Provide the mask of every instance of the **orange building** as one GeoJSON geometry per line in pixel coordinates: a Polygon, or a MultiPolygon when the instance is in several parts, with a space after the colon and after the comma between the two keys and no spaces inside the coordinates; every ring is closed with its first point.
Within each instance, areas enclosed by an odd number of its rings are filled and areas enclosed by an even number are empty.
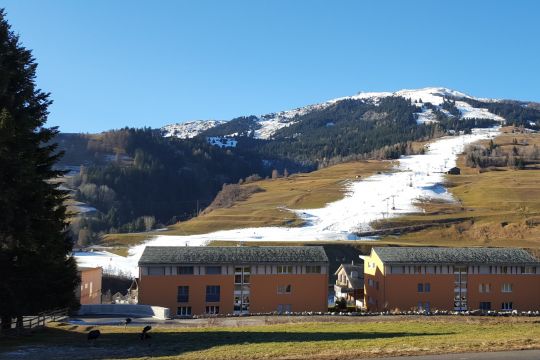
{"type": "Polygon", "coordinates": [[[94,304],[101,304],[102,286],[102,267],[91,268],[93,267],[78,267],[78,274],[81,280],[80,285],[76,292],[76,295],[79,300],[81,305],[94,304]]]}
{"type": "Polygon", "coordinates": [[[540,310],[540,261],[524,250],[512,248],[446,248],[424,247],[373,247],[369,256],[364,257],[364,281],[365,305],[368,311],[403,310],[493,310],[504,311],[517,310],[521,311],[540,310]]]}
{"type": "Polygon", "coordinates": [[[328,293],[328,259],[323,248],[318,246],[290,247],[148,247],[144,251],[139,262],[139,304],[155,305],[169,308],[179,316],[188,316],[198,314],[233,314],[271,312],[327,311],[328,293]]]}

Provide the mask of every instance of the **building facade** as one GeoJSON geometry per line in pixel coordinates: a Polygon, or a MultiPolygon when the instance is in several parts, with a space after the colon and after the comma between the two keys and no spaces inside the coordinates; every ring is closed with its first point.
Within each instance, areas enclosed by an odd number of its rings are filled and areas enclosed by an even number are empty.
{"type": "Polygon", "coordinates": [[[399,310],[424,310],[428,311],[439,310],[491,310],[506,311],[517,310],[521,311],[540,310],[540,261],[523,249],[501,248],[448,248],[414,247],[373,247],[369,256],[364,257],[364,280],[365,308],[370,311],[399,310]]]}
{"type": "Polygon", "coordinates": [[[359,265],[352,263],[350,264],[341,264],[335,274],[336,276],[336,282],[334,286],[334,298],[336,302],[343,298],[347,301],[347,306],[354,306],[360,308],[364,307],[364,277],[363,275],[364,269],[363,265],[359,265]]]}
{"type": "Polygon", "coordinates": [[[96,267],[94,268],[90,267],[78,267],[78,274],[81,281],[79,286],[76,291],[76,295],[79,300],[81,305],[94,304],[101,304],[102,288],[102,267],[96,267]]]}
{"type": "Polygon", "coordinates": [[[322,247],[315,246],[295,247],[253,247],[146,247],[139,262],[139,304],[155,305],[169,308],[179,316],[187,316],[199,314],[237,314],[267,312],[327,311],[328,283],[328,259],[322,247]]]}

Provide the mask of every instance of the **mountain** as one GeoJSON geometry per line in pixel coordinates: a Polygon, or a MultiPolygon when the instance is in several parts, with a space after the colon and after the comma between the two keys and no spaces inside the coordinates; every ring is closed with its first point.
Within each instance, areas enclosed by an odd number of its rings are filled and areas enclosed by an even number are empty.
{"type": "Polygon", "coordinates": [[[225,184],[232,184],[284,173],[307,172],[334,164],[363,159],[393,159],[420,151],[411,144],[416,141],[428,141],[441,136],[470,131],[475,128],[506,124],[540,130],[540,110],[538,105],[519,101],[475,98],[460,92],[444,88],[427,88],[415,90],[402,90],[395,92],[361,93],[295,109],[258,116],[245,116],[226,121],[195,121],[165,126],[161,129],[123,129],[104,132],[100,134],[62,134],[55,140],[66,153],[59,165],[74,172],[65,184],[71,191],[73,199],[97,210],[91,214],[82,215],[77,221],[72,221],[71,232],[81,245],[92,242],[102,233],[139,231],[173,223],[180,219],[189,219],[210,203],[225,184]]]}
{"type": "Polygon", "coordinates": [[[490,111],[494,104],[513,104],[517,106],[530,106],[530,109],[538,109],[538,105],[533,103],[519,102],[504,100],[477,98],[458,91],[442,87],[430,87],[419,89],[406,89],[394,92],[361,92],[355,95],[333,99],[322,103],[310,105],[290,110],[256,116],[236,118],[229,121],[213,121],[215,120],[179,123],[165,126],[161,129],[166,136],[175,136],[179,138],[188,138],[203,134],[210,136],[229,136],[250,135],[258,139],[271,139],[282,129],[299,122],[306,115],[316,111],[320,111],[345,101],[359,100],[376,105],[384,98],[399,97],[409,99],[417,108],[416,115],[418,123],[438,122],[437,109],[446,115],[452,116],[447,104],[455,101],[456,115],[463,119],[487,119],[499,122],[504,122],[504,118],[498,114],[490,111]]]}

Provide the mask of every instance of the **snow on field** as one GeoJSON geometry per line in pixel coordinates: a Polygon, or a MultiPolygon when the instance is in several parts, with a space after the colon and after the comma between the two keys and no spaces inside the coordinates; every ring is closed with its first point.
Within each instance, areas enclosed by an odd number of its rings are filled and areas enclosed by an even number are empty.
{"type": "Polygon", "coordinates": [[[104,251],[87,251],[89,252],[80,251],[78,252],[73,253],[79,267],[102,267],[104,272],[104,273],[121,275],[122,274],[137,276],[137,262],[130,258],[128,258],[104,251]]]}
{"type": "Polygon", "coordinates": [[[461,101],[456,101],[456,106],[460,111],[464,119],[470,118],[487,119],[491,119],[497,121],[504,122],[505,119],[497,115],[490,112],[484,108],[474,108],[469,104],[465,102],[461,101]]]}
{"type": "Polygon", "coordinates": [[[420,124],[436,122],[437,120],[435,115],[432,109],[426,109],[421,112],[416,114],[418,115],[417,119],[417,123],[420,124]]]}
{"type": "Polygon", "coordinates": [[[213,240],[249,241],[342,240],[361,240],[355,233],[372,229],[369,224],[376,220],[413,212],[420,211],[414,204],[418,199],[427,198],[453,201],[452,196],[443,185],[444,172],[456,165],[457,154],[461,153],[466,145],[479,140],[491,138],[498,134],[498,129],[477,129],[470,135],[464,135],[442,138],[430,144],[425,154],[402,157],[393,171],[374,175],[363,180],[349,183],[347,195],[341,200],[327,204],[324,208],[294,211],[306,221],[306,225],[298,228],[277,227],[247,228],[214,232],[206,234],[186,236],[176,236],[160,235],[142,245],[131,248],[127,259],[108,253],[87,253],[76,255],[77,260],[84,266],[101,266],[112,271],[122,271],[137,274],[137,262],[146,246],[202,246],[213,240]]]}

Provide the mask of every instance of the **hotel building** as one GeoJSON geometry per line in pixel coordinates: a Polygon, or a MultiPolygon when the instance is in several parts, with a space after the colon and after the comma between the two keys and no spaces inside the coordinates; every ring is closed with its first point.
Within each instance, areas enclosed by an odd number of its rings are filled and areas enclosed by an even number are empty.
{"type": "Polygon", "coordinates": [[[364,283],[365,305],[368,311],[398,310],[454,310],[459,311],[476,309],[506,311],[517,310],[521,311],[540,310],[540,261],[523,249],[511,248],[447,248],[425,247],[373,247],[369,256],[364,256],[364,283]]]}
{"type": "Polygon", "coordinates": [[[155,305],[169,308],[179,316],[186,316],[202,314],[239,314],[263,312],[276,312],[327,311],[328,287],[328,259],[323,248],[319,246],[285,247],[155,247],[147,246],[139,260],[139,304],[155,305]]]}

